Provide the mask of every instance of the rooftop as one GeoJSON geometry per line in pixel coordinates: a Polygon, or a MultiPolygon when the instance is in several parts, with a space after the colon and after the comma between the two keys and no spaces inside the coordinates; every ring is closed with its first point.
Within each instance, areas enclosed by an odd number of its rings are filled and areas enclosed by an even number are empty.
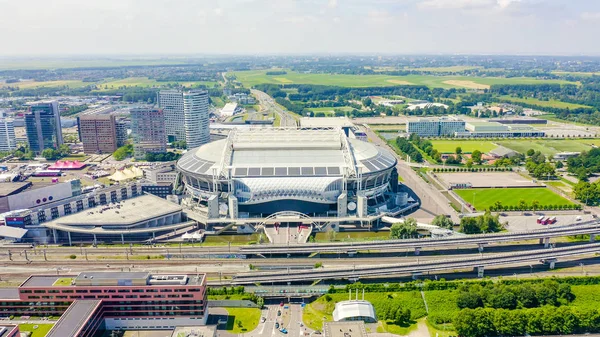
{"type": "Polygon", "coordinates": [[[84,323],[89,319],[101,304],[101,300],[75,300],[69,307],[45,337],[56,337],[75,336],[84,323]]]}
{"type": "Polygon", "coordinates": [[[0,337],[3,337],[12,335],[12,332],[19,328],[18,327],[17,324],[1,324],[0,327],[0,337]]]}
{"type": "Polygon", "coordinates": [[[17,299],[21,298],[19,296],[18,288],[0,288],[0,299],[4,300],[13,299],[17,299]]]}
{"type": "MultiPolygon", "coordinates": [[[[60,279],[68,277],[64,275],[31,275],[28,279],[23,282],[20,287],[51,287],[60,279]]],[[[73,277],[73,275],[70,276],[73,277]]]]}
{"type": "MultiPolygon", "coordinates": [[[[96,286],[153,286],[176,285],[202,285],[206,274],[197,274],[193,275],[183,274],[152,274],[149,272],[135,272],[87,271],[74,275],[32,275],[21,284],[20,288],[46,288],[54,286],[59,287],[96,286]],[[66,283],[58,284],[60,281],[73,279],[73,284],[66,283]]],[[[19,299],[19,294],[17,288],[0,288],[0,299],[19,299]]]]}
{"type": "Polygon", "coordinates": [[[353,127],[354,125],[351,120],[346,117],[304,117],[300,119],[300,123],[301,127],[317,128],[322,127],[353,127]]]}
{"type": "Polygon", "coordinates": [[[183,209],[179,205],[161,198],[151,195],[144,195],[134,198],[125,200],[115,203],[111,203],[107,205],[102,205],[77,213],[55,219],[47,224],[55,224],[71,226],[90,226],[131,225],[157,217],[167,215],[171,213],[179,212],[183,209]]]}
{"type": "Polygon", "coordinates": [[[30,182],[14,182],[12,183],[0,183],[0,197],[2,197],[10,195],[18,192],[22,189],[23,189],[27,188],[33,184],[30,182]]]}
{"type": "Polygon", "coordinates": [[[323,322],[323,333],[324,337],[366,337],[367,335],[365,327],[364,322],[360,321],[354,321],[350,322],[323,322]]]}
{"type": "Polygon", "coordinates": [[[86,280],[113,281],[113,280],[121,285],[128,285],[124,284],[133,280],[146,281],[150,276],[150,272],[95,272],[83,272],[78,275],[75,279],[75,286],[79,282],[86,280]]]}

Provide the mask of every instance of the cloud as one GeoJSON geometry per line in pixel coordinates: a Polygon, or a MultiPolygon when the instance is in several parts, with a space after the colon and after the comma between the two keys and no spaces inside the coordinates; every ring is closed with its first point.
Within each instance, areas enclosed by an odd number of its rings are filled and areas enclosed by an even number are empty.
{"type": "Polygon", "coordinates": [[[329,0],[328,5],[328,7],[333,9],[337,7],[338,5],[338,1],[336,0],[329,0]]]}
{"type": "Polygon", "coordinates": [[[584,12],[580,15],[581,17],[581,19],[589,21],[595,21],[600,20],[600,12],[584,12]]]}
{"type": "Polygon", "coordinates": [[[513,4],[521,2],[521,0],[425,0],[417,4],[418,8],[426,9],[463,9],[505,9],[509,7],[513,4]]]}
{"type": "Polygon", "coordinates": [[[221,16],[223,13],[223,9],[219,7],[218,7],[213,10],[213,11],[216,16],[221,16]]]}

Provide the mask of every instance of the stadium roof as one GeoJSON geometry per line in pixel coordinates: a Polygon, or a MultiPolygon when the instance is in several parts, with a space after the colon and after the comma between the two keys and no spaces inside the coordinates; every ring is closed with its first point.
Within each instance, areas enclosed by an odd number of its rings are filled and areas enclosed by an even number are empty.
{"type": "Polygon", "coordinates": [[[356,165],[362,168],[362,173],[376,172],[392,167],[396,164],[396,159],[391,153],[372,144],[355,139],[348,139],[340,129],[301,129],[265,128],[259,129],[235,130],[228,138],[209,143],[185,154],[178,162],[178,167],[187,172],[202,175],[211,175],[222,167],[231,168],[231,175],[236,177],[259,176],[263,177],[274,176],[341,176],[350,165],[356,165]]]}

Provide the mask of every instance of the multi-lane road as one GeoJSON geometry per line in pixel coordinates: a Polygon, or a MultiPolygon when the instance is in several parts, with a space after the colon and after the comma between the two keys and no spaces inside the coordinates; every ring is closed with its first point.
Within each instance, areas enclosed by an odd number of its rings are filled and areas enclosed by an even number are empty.
{"type": "Polygon", "coordinates": [[[279,107],[272,97],[265,93],[261,91],[255,89],[251,89],[251,93],[257,98],[259,103],[263,109],[267,111],[272,111],[279,116],[280,120],[280,127],[294,127],[297,125],[296,121],[290,114],[279,107]]]}

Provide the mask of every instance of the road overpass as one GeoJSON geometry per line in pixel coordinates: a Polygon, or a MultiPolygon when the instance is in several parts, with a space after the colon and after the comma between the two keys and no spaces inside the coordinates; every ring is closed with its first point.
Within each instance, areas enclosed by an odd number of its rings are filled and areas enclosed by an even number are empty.
{"type": "Polygon", "coordinates": [[[481,252],[486,244],[497,243],[531,240],[540,240],[547,249],[550,243],[550,238],[589,234],[591,235],[591,241],[595,241],[595,234],[600,234],[600,223],[595,220],[582,223],[565,226],[528,231],[516,232],[509,232],[451,237],[419,239],[406,239],[364,242],[332,243],[319,243],[279,245],[259,245],[239,248],[239,253],[244,254],[260,254],[264,256],[268,254],[307,254],[323,252],[353,253],[359,251],[365,251],[369,250],[384,251],[414,249],[417,256],[422,248],[438,248],[444,246],[478,246],[481,252]]]}
{"type": "Polygon", "coordinates": [[[274,272],[242,273],[233,277],[231,284],[242,285],[247,284],[299,282],[336,279],[348,279],[357,280],[363,277],[387,277],[395,275],[408,274],[418,275],[425,272],[432,272],[448,270],[460,270],[475,268],[478,272],[479,277],[483,277],[483,272],[486,267],[513,265],[536,262],[548,263],[550,268],[554,268],[554,263],[560,258],[566,258],[579,257],[600,252],[600,243],[589,243],[581,245],[550,249],[544,249],[504,254],[480,254],[463,258],[447,260],[428,260],[423,262],[370,266],[357,266],[331,269],[295,270],[274,272]]]}

